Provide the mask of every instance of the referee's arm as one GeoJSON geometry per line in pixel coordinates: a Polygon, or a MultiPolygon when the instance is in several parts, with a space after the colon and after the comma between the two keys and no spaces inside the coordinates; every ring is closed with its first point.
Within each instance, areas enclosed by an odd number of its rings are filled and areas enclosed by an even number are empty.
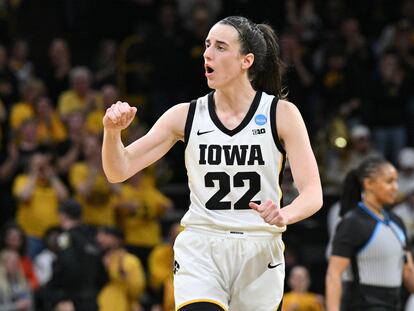
{"type": "Polygon", "coordinates": [[[330,257],[327,270],[325,283],[326,293],[326,305],[327,311],[339,311],[342,293],[342,280],[341,278],[342,274],[350,264],[350,259],[345,257],[337,256],[334,255],[330,257]]]}
{"type": "Polygon", "coordinates": [[[406,262],[404,266],[403,275],[403,279],[404,285],[406,288],[410,293],[414,293],[414,265],[412,255],[410,251],[406,251],[406,262]]]}

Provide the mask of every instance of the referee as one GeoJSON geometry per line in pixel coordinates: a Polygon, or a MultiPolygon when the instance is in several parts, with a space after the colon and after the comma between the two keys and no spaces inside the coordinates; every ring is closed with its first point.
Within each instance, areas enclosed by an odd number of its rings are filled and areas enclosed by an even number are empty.
{"type": "Polygon", "coordinates": [[[389,162],[379,157],[372,157],[364,161],[357,169],[350,172],[346,177],[341,202],[341,213],[343,217],[335,232],[326,278],[326,302],[328,311],[394,311],[401,310],[401,286],[404,284],[410,292],[414,292],[414,272],[411,254],[406,251],[407,238],[403,223],[399,217],[383,207],[393,204],[396,198],[398,190],[397,181],[397,171],[389,162]]]}

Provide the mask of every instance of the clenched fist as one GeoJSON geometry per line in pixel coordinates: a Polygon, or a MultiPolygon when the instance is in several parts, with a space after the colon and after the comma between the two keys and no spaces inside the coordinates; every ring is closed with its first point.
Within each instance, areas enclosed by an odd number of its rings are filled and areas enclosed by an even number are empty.
{"type": "Polygon", "coordinates": [[[117,101],[117,103],[112,105],[111,107],[107,109],[105,115],[103,119],[103,125],[105,129],[114,130],[122,130],[128,127],[132,121],[136,113],[137,109],[136,107],[132,107],[126,102],[117,101]]]}

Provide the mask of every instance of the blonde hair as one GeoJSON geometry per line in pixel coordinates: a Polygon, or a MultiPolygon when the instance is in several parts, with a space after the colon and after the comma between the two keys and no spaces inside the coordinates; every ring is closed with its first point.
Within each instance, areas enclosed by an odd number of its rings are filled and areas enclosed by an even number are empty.
{"type": "MultiPolygon", "coordinates": [[[[11,295],[12,292],[5,265],[7,260],[12,256],[14,255],[18,258],[19,258],[19,254],[15,251],[10,249],[6,249],[0,252],[0,292],[4,293],[6,296],[11,295]]],[[[26,279],[23,273],[23,270],[19,261],[19,268],[17,271],[16,276],[16,280],[20,287],[24,289],[28,289],[29,287],[26,279]]]]}

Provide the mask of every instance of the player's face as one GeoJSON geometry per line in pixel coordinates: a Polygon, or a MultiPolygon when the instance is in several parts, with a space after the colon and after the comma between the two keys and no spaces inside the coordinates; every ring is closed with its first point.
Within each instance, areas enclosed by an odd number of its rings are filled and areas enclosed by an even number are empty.
{"type": "Polygon", "coordinates": [[[383,205],[393,204],[397,198],[398,190],[398,185],[397,181],[398,177],[397,171],[394,166],[388,164],[384,164],[376,175],[366,181],[365,186],[365,190],[370,192],[376,197],[377,201],[383,205]]]}
{"type": "Polygon", "coordinates": [[[245,69],[243,69],[243,61],[244,57],[240,54],[240,45],[238,32],[235,28],[229,25],[221,24],[216,24],[211,29],[206,39],[205,44],[206,47],[203,55],[205,63],[205,75],[207,79],[208,86],[213,89],[216,89],[227,86],[241,77],[245,69]]]}

